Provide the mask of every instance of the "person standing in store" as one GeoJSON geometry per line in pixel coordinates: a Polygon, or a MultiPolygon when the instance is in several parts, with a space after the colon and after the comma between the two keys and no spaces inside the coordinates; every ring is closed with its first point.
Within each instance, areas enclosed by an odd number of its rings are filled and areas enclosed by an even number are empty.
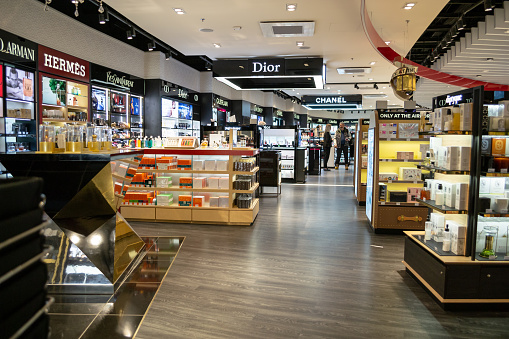
{"type": "Polygon", "coordinates": [[[349,164],[349,144],[351,139],[351,135],[349,131],[341,121],[340,126],[335,135],[335,140],[336,144],[335,146],[337,150],[335,164],[336,171],[339,167],[340,158],[342,153],[344,154],[345,164],[345,170],[348,170],[349,164]]]}
{"type": "Polygon", "coordinates": [[[328,159],[329,161],[330,152],[332,145],[332,138],[330,132],[331,128],[331,124],[327,124],[325,128],[324,137],[324,141],[323,145],[324,151],[324,171],[329,171],[331,170],[327,168],[328,159]]]}

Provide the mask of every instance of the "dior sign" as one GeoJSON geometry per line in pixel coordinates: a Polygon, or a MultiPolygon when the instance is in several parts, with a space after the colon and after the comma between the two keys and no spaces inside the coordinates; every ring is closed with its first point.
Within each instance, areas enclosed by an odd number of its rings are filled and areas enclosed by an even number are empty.
{"type": "Polygon", "coordinates": [[[125,76],[120,77],[110,71],[109,70],[106,74],[106,76],[107,82],[124,87],[127,87],[132,88],[134,85],[134,81],[125,78],[125,76]]]}

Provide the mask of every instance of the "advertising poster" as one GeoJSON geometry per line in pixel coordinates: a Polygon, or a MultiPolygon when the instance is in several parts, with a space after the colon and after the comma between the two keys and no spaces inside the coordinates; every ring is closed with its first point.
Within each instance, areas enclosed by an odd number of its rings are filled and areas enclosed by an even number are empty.
{"type": "Polygon", "coordinates": [[[66,86],[66,82],[61,80],[56,79],[47,77],[42,77],[42,100],[43,104],[62,106],[65,106],[66,86]]]}
{"type": "Polygon", "coordinates": [[[140,98],[136,97],[131,97],[130,112],[131,115],[138,116],[140,115],[140,98]]]}
{"type": "Polygon", "coordinates": [[[3,68],[0,64],[0,98],[3,97],[3,68]]]}
{"type": "Polygon", "coordinates": [[[187,104],[179,103],[178,110],[178,117],[181,119],[192,120],[192,106],[187,104]]]}
{"type": "Polygon", "coordinates": [[[27,101],[34,101],[34,73],[18,69],[12,67],[6,66],[5,70],[6,72],[5,76],[6,96],[8,98],[27,101]]]}
{"type": "Polygon", "coordinates": [[[98,111],[105,111],[106,107],[106,91],[100,89],[92,88],[92,106],[93,110],[98,111]]]}
{"type": "Polygon", "coordinates": [[[126,109],[125,104],[126,95],[124,94],[111,92],[111,106],[112,112],[119,113],[126,113],[126,109]]]}
{"type": "Polygon", "coordinates": [[[373,181],[374,175],[373,171],[374,167],[373,165],[374,157],[374,143],[375,141],[374,128],[370,128],[368,131],[368,155],[367,176],[366,199],[366,213],[368,220],[372,221],[373,194],[373,181]]]}

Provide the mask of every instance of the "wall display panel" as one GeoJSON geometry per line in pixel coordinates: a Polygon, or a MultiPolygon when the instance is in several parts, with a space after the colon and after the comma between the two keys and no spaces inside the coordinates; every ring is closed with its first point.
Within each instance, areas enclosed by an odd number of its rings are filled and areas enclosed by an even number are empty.
{"type": "Polygon", "coordinates": [[[34,73],[32,72],[26,71],[9,66],[5,66],[5,76],[6,98],[34,102],[34,73]]]}

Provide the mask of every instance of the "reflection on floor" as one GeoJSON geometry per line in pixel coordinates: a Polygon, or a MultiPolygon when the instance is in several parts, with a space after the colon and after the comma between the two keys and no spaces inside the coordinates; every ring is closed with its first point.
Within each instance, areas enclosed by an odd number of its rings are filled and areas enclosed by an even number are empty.
{"type": "Polygon", "coordinates": [[[184,237],[143,237],[147,249],[141,262],[126,279],[113,295],[52,295],[56,300],[49,310],[51,333],[51,338],[133,338],[140,324],[143,317],[148,310],[183,242],[184,237]]]}

